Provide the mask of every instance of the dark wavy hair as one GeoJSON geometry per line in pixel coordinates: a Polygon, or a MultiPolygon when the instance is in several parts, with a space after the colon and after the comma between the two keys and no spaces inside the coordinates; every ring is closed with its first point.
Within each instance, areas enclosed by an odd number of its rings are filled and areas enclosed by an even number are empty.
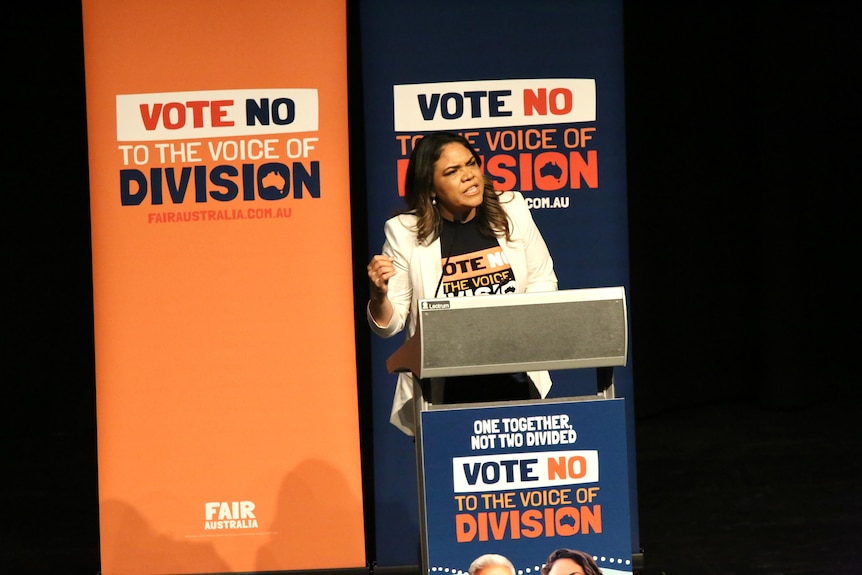
{"type": "MultiPolygon", "coordinates": [[[[481,158],[469,142],[461,135],[449,132],[433,132],[426,135],[417,141],[411,154],[407,170],[404,189],[407,208],[399,213],[410,213],[417,217],[416,231],[419,243],[429,243],[440,235],[442,224],[442,218],[436,206],[432,204],[432,197],[435,191],[434,182],[434,168],[445,146],[454,143],[460,144],[470,151],[480,168],[482,164],[481,158]]],[[[478,228],[481,234],[488,237],[504,236],[507,240],[511,239],[509,221],[491,181],[484,177],[483,203],[477,208],[476,217],[478,228]]]]}
{"type": "Polygon", "coordinates": [[[585,575],[602,575],[602,571],[597,565],[593,557],[581,551],[572,549],[561,548],[554,551],[549,556],[541,570],[541,575],[548,575],[555,561],[562,559],[571,559],[583,568],[585,575]]]}

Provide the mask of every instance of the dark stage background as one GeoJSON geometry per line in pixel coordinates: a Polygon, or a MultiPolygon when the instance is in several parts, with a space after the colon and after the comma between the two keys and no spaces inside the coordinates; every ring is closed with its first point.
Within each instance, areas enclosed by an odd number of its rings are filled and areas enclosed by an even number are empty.
{"type": "MultiPolygon", "coordinates": [[[[855,338],[857,310],[859,158],[859,36],[855,2],[787,2],[625,2],[625,32],[628,172],[632,306],[631,313],[638,460],[640,532],[648,574],[806,574],[859,572],[862,525],[859,383],[855,338]]],[[[4,231],[3,402],[2,573],[96,574],[99,570],[95,402],[85,100],[80,5],[68,2],[49,8],[39,2],[20,6],[4,22],[6,82],[4,231]]]]}

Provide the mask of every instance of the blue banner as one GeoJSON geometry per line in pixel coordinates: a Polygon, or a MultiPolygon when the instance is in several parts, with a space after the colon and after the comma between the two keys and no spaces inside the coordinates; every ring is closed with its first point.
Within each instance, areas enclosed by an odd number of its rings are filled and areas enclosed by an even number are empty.
{"type": "MultiPolygon", "coordinates": [[[[415,140],[427,132],[444,129],[464,134],[483,158],[485,172],[497,188],[522,191],[553,258],[560,289],[624,286],[633,302],[629,287],[625,160],[622,1],[551,1],[480,0],[460,5],[453,12],[428,3],[364,0],[360,5],[365,115],[369,258],[383,248],[383,222],[403,206],[403,174],[415,140]]],[[[386,340],[372,338],[376,547],[377,562],[383,566],[417,563],[418,519],[414,444],[388,421],[396,379],[386,371],[385,361],[404,341],[400,335],[386,340]]],[[[553,371],[550,398],[593,394],[596,387],[595,370],[553,371]]],[[[632,551],[638,550],[633,410],[629,400],[626,411],[632,551]]],[[[627,367],[614,370],[617,397],[632,397],[631,361],[627,367]]]]}
{"type": "Polygon", "coordinates": [[[632,573],[624,399],[515,404],[506,406],[435,409],[422,413],[422,446],[427,562],[430,572],[464,573],[474,559],[488,553],[502,554],[512,561],[518,573],[538,572],[547,556],[558,548],[577,549],[595,557],[604,574],[632,573]]]}

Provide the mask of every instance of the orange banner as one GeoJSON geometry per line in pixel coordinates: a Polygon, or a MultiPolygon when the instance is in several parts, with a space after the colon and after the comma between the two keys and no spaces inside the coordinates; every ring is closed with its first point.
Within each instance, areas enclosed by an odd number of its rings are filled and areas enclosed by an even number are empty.
{"type": "Polygon", "coordinates": [[[240,572],[360,567],[365,565],[353,316],[346,105],[346,12],[344,0],[287,1],[283,0],[83,1],[92,220],[102,574],[240,572]]]}

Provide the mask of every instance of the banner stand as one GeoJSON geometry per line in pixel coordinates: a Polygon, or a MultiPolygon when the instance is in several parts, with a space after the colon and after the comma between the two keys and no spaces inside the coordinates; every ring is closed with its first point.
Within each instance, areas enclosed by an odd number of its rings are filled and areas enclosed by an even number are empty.
{"type": "Polygon", "coordinates": [[[349,155],[347,6],[345,0],[285,3],[279,0],[151,2],[146,0],[82,0],[92,243],[101,571],[104,575],[295,572],[345,569],[344,573],[368,572],[369,557],[358,389],[349,155]],[[302,269],[317,269],[313,289],[295,277],[302,269]]]}

